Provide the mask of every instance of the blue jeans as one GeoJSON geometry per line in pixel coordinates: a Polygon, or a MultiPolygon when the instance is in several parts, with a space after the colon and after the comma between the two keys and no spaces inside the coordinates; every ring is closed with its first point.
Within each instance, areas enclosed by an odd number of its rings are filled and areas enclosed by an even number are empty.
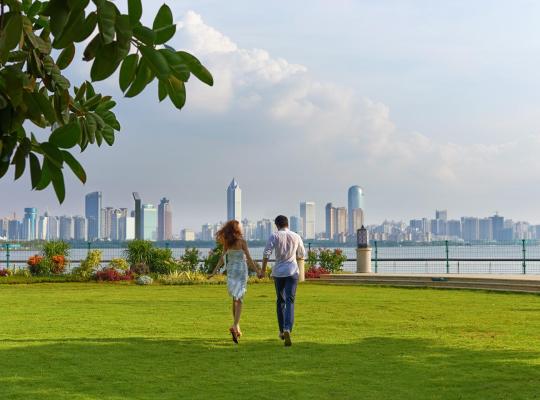
{"type": "Polygon", "coordinates": [[[294,320],[294,304],[297,286],[298,284],[298,274],[286,277],[274,277],[274,280],[277,298],[276,307],[278,323],[280,332],[286,331],[292,331],[294,320]]]}

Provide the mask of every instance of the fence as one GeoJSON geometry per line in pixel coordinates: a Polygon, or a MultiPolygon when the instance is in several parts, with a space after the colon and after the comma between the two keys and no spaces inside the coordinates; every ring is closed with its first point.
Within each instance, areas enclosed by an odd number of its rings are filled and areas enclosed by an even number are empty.
{"type": "MultiPolygon", "coordinates": [[[[378,273],[466,273],[531,274],[540,274],[540,244],[535,241],[522,240],[517,242],[499,243],[482,243],[468,244],[448,242],[402,245],[372,242],[372,271],[378,273]]],[[[112,258],[125,258],[126,243],[93,242],[72,244],[69,257],[72,267],[77,266],[86,256],[89,250],[98,249],[102,251],[103,264],[108,263],[112,258]]],[[[20,242],[18,243],[0,243],[0,268],[24,268],[29,257],[41,251],[41,244],[20,242]]],[[[344,265],[344,271],[353,272],[356,268],[356,249],[352,247],[342,247],[347,260],[344,265]]],[[[184,253],[186,248],[170,243],[163,242],[154,244],[159,247],[170,247],[175,258],[180,258],[184,253]]],[[[263,247],[253,247],[250,251],[256,261],[262,259],[263,247]]],[[[201,258],[206,257],[211,248],[199,248],[201,258]]],[[[306,249],[323,247],[306,243],[306,249]]]]}

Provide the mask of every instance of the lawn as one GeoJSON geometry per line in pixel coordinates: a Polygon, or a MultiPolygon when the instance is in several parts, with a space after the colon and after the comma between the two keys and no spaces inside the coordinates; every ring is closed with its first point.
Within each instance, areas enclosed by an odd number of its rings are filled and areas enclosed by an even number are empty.
{"type": "Polygon", "coordinates": [[[228,335],[230,307],[225,286],[150,286],[79,283],[0,286],[0,399],[288,399],[540,399],[540,296],[520,294],[348,286],[300,285],[297,297],[297,316],[293,347],[286,349],[278,339],[274,315],[273,287],[267,283],[249,286],[242,326],[244,336],[238,346],[233,345],[228,335]]]}

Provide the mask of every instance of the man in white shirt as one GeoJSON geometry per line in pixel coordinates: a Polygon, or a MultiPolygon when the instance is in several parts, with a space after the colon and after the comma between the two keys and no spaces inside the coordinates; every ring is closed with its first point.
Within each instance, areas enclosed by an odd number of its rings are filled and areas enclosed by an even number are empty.
{"type": "Polygon", "coordinates": [[[269,259],[273,251],[275,252],[275,263],[272,269],[272,276],[274,279],[277,298],[277,316],[280,332],[279,337],[284,340],[285,346],[292,346],[291,336],[294,320],[294,305],[296,290],[298,283],[299,272],[297,260],[305,259],[305,249],[301,237],[297,234],[289,230],[287,217],[280,215],[276,217],[275,222],[278,231],[271,235],[264,250],[261,276],[265,276],[266,267],[269,259]]]}

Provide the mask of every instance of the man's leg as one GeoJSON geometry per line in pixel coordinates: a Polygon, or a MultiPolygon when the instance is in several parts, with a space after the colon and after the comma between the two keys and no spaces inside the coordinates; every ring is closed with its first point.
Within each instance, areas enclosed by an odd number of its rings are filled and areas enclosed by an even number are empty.
{"type": "Polygon", "coordinates": [[[291,332],[293,328],[294,320],[294,305],[296,293],[298,282],[298,275],[295,275],[285,278],[284,290],[285,294],[285,307],[283,327],[285,331],[291,332]]]}
{"type": "Polygon", "coordinates": [[[280,278],[274,277],[275,288],[276,292],[276,307],[277,317],[279,328],[280,333],[282,333],[284,328],[284,319],[285,297],[285,278],[280,278]]]}

